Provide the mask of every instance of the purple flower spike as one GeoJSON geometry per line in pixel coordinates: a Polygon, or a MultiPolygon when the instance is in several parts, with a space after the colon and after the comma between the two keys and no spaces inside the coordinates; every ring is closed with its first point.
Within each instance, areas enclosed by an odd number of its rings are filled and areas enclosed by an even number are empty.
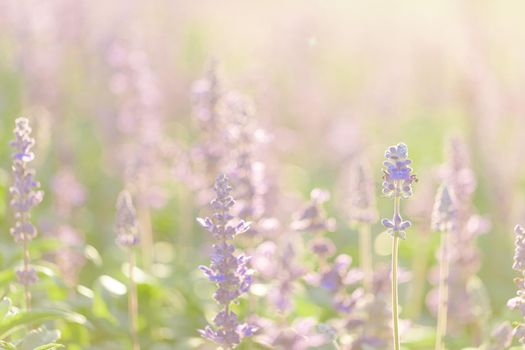
{"type": "MultiPolygon", "coordinates": [[[[518,288],[517,296],[511,299],[507,303],[508,307],[513,310],[519,310],[523,318],[525,318],[525,230],[521,225],[517,225],[514,230],[515,234],[515,251],[513,269],[520,272],[520,277],[515,279],[515,282],[518,288]]],[[[525,345],[525,322],[518,323],[514,330],[514,336],[517,337],[520,343],[525,345]]]]}
{"type": "Polygon", "coordinates": [[[384,172],[383,192],[387,197],[400,196],[406,199],[412,195],[412,190],[411,186],[413,182],[417,181],[417,177],[412,174],[412,168],[410,168],[411,160],[407,159],[408,155],[408,147],[403,143],[399,143],[398,145],[389,147],[385,153],[384,172]]]}
{"type": "MultiPolygon", "coordinates": [[[[29,168],[29,163],[34,159],[34,155],[31,150],[36,141],[31,137],[31,129],[29,122],[26,118],[18,118],[15,122],[14,134],[15,138],[10,144],[13,148],[12,161],[13,184],[9,190],[11,197],[11,207],[13,208],[16,221],[14,227],[10,229],[11,234],[16,242],[28,242],[34,239],[37,235],[37,230],[30,221],[31,215],[30,210],[43,200],[43,192],[37,189],[41,186],[34,178],[35,171],[29,168]]],[[[24,266],[16,271],[18,280],[21,284],[27,286],[33,284],[37,281],[36,271],[29,265],[29,251],[24,252],[24,266]]]]}
{"type": "Polygon", "coordinates": [[[227,177],[222,174],[217,177],[214,187],[217,197],[211,201],[211,208],[215,211],[211,217],[197,219],[203,228],[212,234],[215,241],[211,257],[211,265],[199,267],[206,277],[218,287],[214,295],[215,300],[224,307],[214,319],[214,327],[208,326],[203,330],[199,330],[200,335],[228,349],[232,349],[239,345],[243,337],[252,335],[256,331],[256,327],[246,324],[239,323],[237,315],[229,309],[229,305],[236,300],[239,296],[248,291],[252,283],[251,271],[248,267],[250,257],[244,255],[234,256],[235,247],[230,242],[237,235],[246,232],[251,225],[241,220],[235,224],[231,223],[234,217],[229,213],[235,202],[230,194],[232,190],[227,177]]]}
{"type": "Polygon", "coordinates": [[[117,209],[117,214],[115,226],[115,230],[117,233],[116,243],[122,247],[131,247],[135,246],[139,243],[138,226],[135,209],[132,202],[131,194],[127,191],[124,190],[119,194],[116,207],[117,209]]]}

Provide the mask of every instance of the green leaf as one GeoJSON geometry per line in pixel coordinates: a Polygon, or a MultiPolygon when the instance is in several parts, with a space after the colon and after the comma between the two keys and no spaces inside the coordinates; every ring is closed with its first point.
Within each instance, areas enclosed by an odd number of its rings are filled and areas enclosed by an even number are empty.
{"type": "Polygon", "coordinates": [[[3,341],[0,341],[0,350],[16,350],[16,346],[11,343],[8,343],[3,341]]]}
{"type": "Polygon", "coordinates": [[[54,343],[50,343],[50,344],[43,345],[36,348],[33,350],[53,350],[61,348],[65,348],[65,346],[61,344],[54,343]]]}
{"type": "Polygon", "coordinates": [[[10,299],[8,298],[3,298],[1,302],[0,303],[0,320],[3,320],[7,315],[10,311],[12,307],[12,303],[10,299]]]}
{"type": "Polygon", "coordinates": [[[4,338],[20,327],[30,324],[34,324],[49,319],[61,319],[87,326],[89,325],[86,318],[80,314],[68,311],[58,310],[54,310],[34,309],[29,311],[25,310],[9,316],[0,321],[0,339],[4,338]]]}
{"type": "Polygon", "coordinates": [[[51,344],[57,344],[55,343],[60,337],[60,332],[57,330],[48,330],[44,327],[43,327],[30,331],[19,344],[19,350],[33,350],[43,346],[47,346],[51,344]]]}

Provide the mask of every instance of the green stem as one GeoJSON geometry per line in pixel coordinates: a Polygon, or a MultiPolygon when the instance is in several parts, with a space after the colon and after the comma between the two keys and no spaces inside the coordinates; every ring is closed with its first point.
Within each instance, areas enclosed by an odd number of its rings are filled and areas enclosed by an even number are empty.
{"type": "Polygon", "coordinates": [[[395,236],[393,237],[392,252],[392,310],[393,326],[394,348],[396,350],[400,350],[399,332],[398,319],[398,288],[397,273],[398,257],[398,253],[399,237],[395,236]]]}
{"type": "Polygon", "coordinates": [[[141,236],[140,238],[140,242],[142,250],[142,259],[143,267],[147,272],[151,272],[153,261],[153,247],[154,243],[152,226],[150,209],[146,202],[143,194],[139,195],[138,212],[138,218],[141,236]]]}
{"type": "Polygon", "coordinates": [[[359,225],[359,255],[360,267],[364,274],[363,285],[366,292],[371,292],[372,288],[373,271],[372,264],[371,241],[371,229],[369,224],[364,223],[359,225]]]}
{"type": "Polygon", "coordinates": [[[436,343],[435,350],[445,350],[444,340],[447,330],[448,306],[449,263],[448,254],[448,235],[445,231],[442,235],[440,266],[439,298],[438,318],[437,325],[436,343]]]}
{"type": "MultiPolygon", "coordinates": [[[[398,280],[397,276],[398,264],[398,255],[399,239],[398,232],[393,232],[392,253],[392,308],[393,330],[394,350],[400,350],[399,327],[398,297],[398,280]]],[[[401,200],[400,195],[396,194],[394,198],[394,219],[400,214],[400,204],[401,200]]],[[[396,193],[399,186],[399,184],[396,184],[396,193]]]]}
{"type": "Polygon", "coordinates": [[[411,285],[410,290],[405,302],[406,312],[406,316],[410,319],[415,320],[419,318],[421,314],[421,310],[424,303],[424,298],[427,272],[428,268],[428,256],[429,252],[428,245],[428,233],[421,233],[423,234],[415,236],[417,249],[415,250],[412,265],[413,277],[411,281],[411,285]]]}
{"type": "Polygon", "coordinates": [[[132,342],[132,350],[140,350],[140,347],[138,337],[138,301],[137,290],[134,276],[135,262],[135,254],[133,249],[131,248],[129,252],[129,282],[128,305],[130,317],[130,330],[132,342]]]}
{"type": "MultiPolygon", "coordinates": [[[[30,256],[29,252],[28,241],[27,239],[23,239],[23,245],[24,267],[24,272],[28,272],[30,268],[30,256]]],[[[24,293],[26,310],[30,310],[31,308],[31,293],[29,289],[29,285],[26,283],[24,283],[24,293]]]]}

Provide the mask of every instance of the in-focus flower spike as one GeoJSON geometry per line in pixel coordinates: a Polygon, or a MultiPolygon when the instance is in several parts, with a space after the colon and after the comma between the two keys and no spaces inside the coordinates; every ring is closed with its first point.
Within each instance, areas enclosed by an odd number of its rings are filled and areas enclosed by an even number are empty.
{"type": "Polygon", "coordinates": [[[10,204],[14,211],[15,221],[15,225],[10,232],[16,242],[22,242],[24,253],[24,263],[22,267],[16,271],[18,280],[24,287],[24,291],[26,304],[26,308],[30,309],[31,299],[31,295],[29,291],[29,286],[37,282],[37,278],[36,271],[30,265],[29,242],[35,238],[37,234],[37,230],[30,221],[31,215],[30,210],[41,202],[43,198],[43,192],[39,190],[40,184],[34,178],[34,170],[28,167],[29,162],[34,159],[34,155],[31,150],[36,141],[31,137],[31,130],[28,119],[24,118],[18,118],[15,122],[14,134],[15,138],[10,144],[14,150],[12,157],[13,161],[12,165],[13,179],[14,183],[9,190],[12,198],[10,204]]]}
{"type": "Polygon", "coordinates": [[[137,217],[136,211],[133,205],[131,195],[128,191],[124,190],[119,195],[117,199],[117,206],[116,204],[117,213],[115,225],[115,229],[117,233],[116,243],[122,247],[131,247],[136,245],[139,243],[139,239],[137,217]]]}
{"type": "Polygon", "coordinates": [[[398,298],[398,256],[399,238],[404,239],[406,238],[405,230],[411,225],[409,221],[403,220],[401,216],[400,209],[401,199],[410,197],[412,194],[412,183],[418,180],[410,168],[411,160],[408,159],[408,148],[403,142],[388,148],[385,153],[383,185],[383,193],[388,197],[394,197],[394,211],[392,219],[383,219],[382,223],[388,230],[392,237],[392,308],[393,330],[393,344],[395,350],[400,350],[399,329],[398,298]]]}
{"type": "Polygon", "coordinates": [[[455,204],[451,190],[446,184],[442,184],[438,190],[435,200],[432,215],[431,226],[433,231],[440,232],[449,232],[454,229],[456,217],[456,211],[455,204]]]}
{"type": "Polygon", "coordinates": [[[411,164],[411,160],[408,159],[408,147],[403,143],[399,143],[398,145],[389,147],[385,152],[384,171],[383,193],[389,197],[400,196],[403,198],[409,198],[412,194],[412,186],[413,182],[417,181],[417,177],[412,174],[412,169],[409,165],[411,164]]]}
{"type": "Polygon", "coordinates": [[[513,310],[518,309],[520,312],[524,321],[517,323],[514,329],[514,336],[518,339],[520,343],[525,345],[525,230],[521,225],[517,225],[514,230],[515,234],[515,252],[514,256],[513,269],[520,273],[520,277],[514,279],[517,287],[518,287],[517,296],[511,299],[507,303],[508,307],[513,310]]]}
{"type": "Polygon", "coordinates": [[[232,223],[234,217],[229,213],[235,202],[230,194],[232,189],[225,174],[220,174],[216,179],[214,187],[216,198],[211,201],[211,207],[214,211],[213,216],[204,219],[198,218],[198,222],[209,232],[213,235],[214,241],[211,266],[199,266],[209,280],[217,284],[218,288],[214,295],[215,300],[223,307],[214,320],[214,327],[208,326],[203,330],[198,330],[202,336],[228,349],[232,349],[238,346],[244,337],[250,336],[256,331],[256,327],[244,323],[240,323],[236,314],[230,310],[230,304],[236,300],[239,296],[248,291],[252,283],[251,272],[248,268],[250,257],[243,255],[234,256],[235,247],[230,242],[237,235],[246,232],[251,225],[241,220],[236,223],[232,223]]]}

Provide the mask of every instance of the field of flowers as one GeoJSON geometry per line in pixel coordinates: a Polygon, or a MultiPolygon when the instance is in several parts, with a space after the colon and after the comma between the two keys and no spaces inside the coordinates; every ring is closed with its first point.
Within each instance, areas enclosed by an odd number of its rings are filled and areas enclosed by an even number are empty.
{"type": "Polygon", "coordinates": [[[524,2],[516,0],[404,0],[400,2],[343,0],[198,0],[0,0],[0,350],[188,350],[192,349],[375,350],[517,350],[525,347],[525,228],[525,168],[525,51],[524,2]]]}

